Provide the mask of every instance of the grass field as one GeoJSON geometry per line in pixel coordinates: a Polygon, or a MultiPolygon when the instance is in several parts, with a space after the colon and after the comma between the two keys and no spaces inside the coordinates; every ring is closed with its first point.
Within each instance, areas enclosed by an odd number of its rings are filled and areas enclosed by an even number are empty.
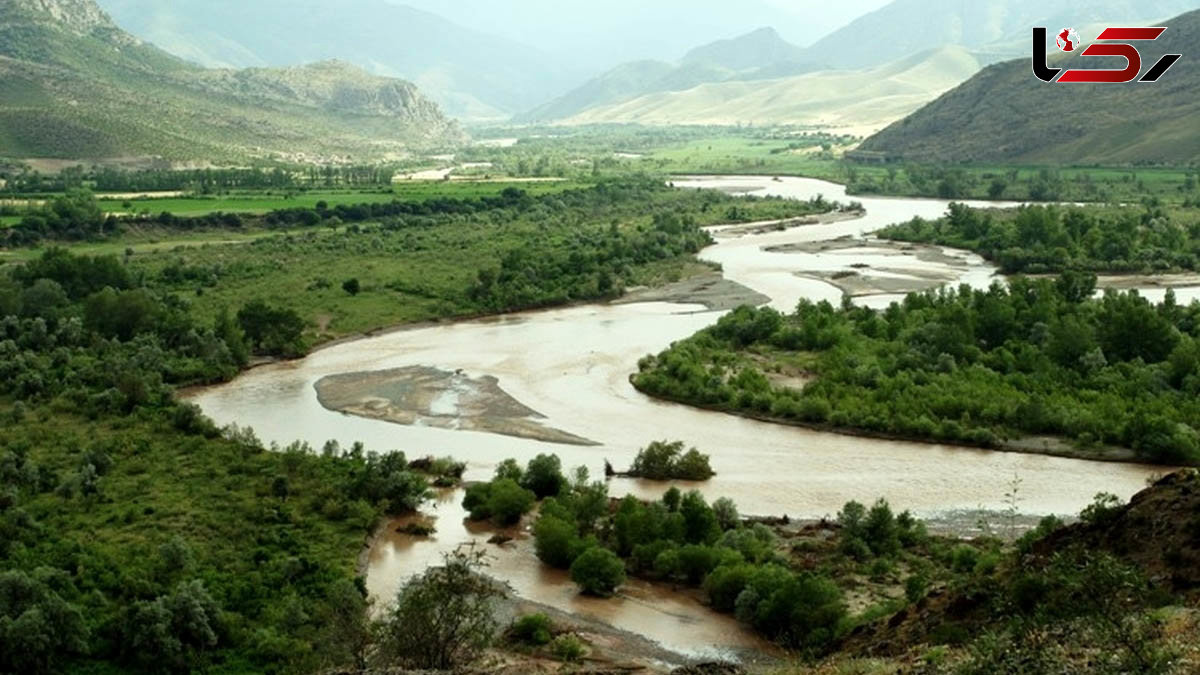
{"type": "Polygon", "coordinates": [[[260,214],[279,209],[304,207],[312,208],[324,200],[328,205],[390,202],[396,199],[404,201],[422,201],[434,198],[468,198],[495,195],[509,187],[518,187],[533,195],[556,192],[580,186],[578,182],[558,181],[533,182],[467,181],[406,181],[395,184],[391,189],[335,190],[296,192],[276,191],[272,192],[254,191],[215,196],[194,196],[125,200],[121,199],[98,199],[102,210],[111,213],[144,213],[157,214],[165,211],[180,216],[197,216],[215,212],[230,212],[260,214]]]}
{"type": "MultiPolygon", "coordinates": [[[[221,230],[188,232],[170,231],[157,228],[129,231],[118,239],[109,241],[72,243],[69,248],[77,254],[123,256],[130,250],[135,256],[195,247],[244,244],[262,238],[280,234],[279,230],[256,229],[243,231],[221,230]]],[[[16,248],[5,251],[0,250],[0,263],[31,260],[41,256],[46,247],[32,248],[16,248]]],[[[299,234],[318,229],[329,232],[329,228],[300,228],[288,231],[293,234],[299,234]]]]}
{"type": "Polygon", "coordinates": [[[0,227],[6,227],[15,224],[21,220],[21,216],[0,216],[0,227]]]}
{"type": "MultiPolygon", "coordinates": [[[[909,196],[936,196],[943,169],[924,167],[924,172],[935,176],[924,189],[914,186],[910,178],[917,168],[901,165],[862,164],[842,161],[838,147],[825,154],[817,147],[802,147],[802,140],[761,139],[732,135],[688,141],[653,151],[641,163],[656,170],[670,173],[791,175],[823,179],[848,185],[850,194],[876,193],[909,196]]],[[[987,191],[993,180],[1003,180],[1009,187],[999,197],[1005,199],[1030,199],[1030,185],[1047,171],[1059,185],[1057,199],[1076,201],[1141,201],[1145,196],[1171,202],[1200,197],[1194,181],[1187,178],[1193,170],[1178,168],[1004,166],[953,166],[943,170],[960,174],[963,178],[960,193],[945,196],[964,198],[988,198],[987,191]]]]}

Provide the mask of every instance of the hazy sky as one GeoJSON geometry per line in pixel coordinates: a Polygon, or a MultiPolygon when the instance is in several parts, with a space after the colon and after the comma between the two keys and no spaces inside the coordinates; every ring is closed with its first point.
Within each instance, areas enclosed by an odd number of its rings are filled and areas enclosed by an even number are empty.
{"type": "Polygon", "coordinates": [[[731,37],[765,26],[775,27],[785,39],[804,46],[859,16],[887,4],[890,0],[389,0],[442,15],[464,26],[507,37],[552,53],[569,54],[576,63],[603,66],[640,58],[676,60],[691,48],[713,40],[731,37]],[[621,37],[619,52],[612,49],[617,36],[621,37]]]}

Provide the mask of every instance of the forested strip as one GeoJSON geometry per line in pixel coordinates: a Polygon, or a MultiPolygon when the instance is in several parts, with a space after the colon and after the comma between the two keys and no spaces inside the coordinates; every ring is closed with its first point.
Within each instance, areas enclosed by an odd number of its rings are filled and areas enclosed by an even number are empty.
{"type": "Polygon", "coordinates": [[[1167,464],[1200,463],[1200,304],[1178,306],[1171,295],[1157,307],[1134,292],[1110,292],[1093,300],[1095,275],[1068,272],[1056,280],[1013,278],[1008,288],[996,283],[987,291],[964,287],[913,294],[883,311],[802,301],[794,314],[744,307],[658,355],[645,357],[633,382],[644,392],[677,400],[790,421],[906,437],[992,446],[1030,434],[1063,435],[1085,449],[1104,443],[1131,448],[1142,460],[1167,464]],[[802,388],[772,381],[774,373],[800,365],[813,380],[802,388]]]}
{"type": "Polygon", "coordinates": [[[1159,207],[1095,207],[1027,206],[1005,211],[978,209],[955,203],[951,205],[945,217],[931,221],[917,217],[881,230],[879,236],[896,240],[944,245],[975,251],[994,262],[1006,273],[1042,273],[1076,269],[1105,273],[1129,272],[1154,273],[1197,269],[1200,262],[1200,210],[1159,207]]]}

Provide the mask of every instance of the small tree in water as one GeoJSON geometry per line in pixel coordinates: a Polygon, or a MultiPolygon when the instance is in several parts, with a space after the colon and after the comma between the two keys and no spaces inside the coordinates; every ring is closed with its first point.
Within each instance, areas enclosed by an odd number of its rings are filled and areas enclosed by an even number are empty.
{"type": "Polygon", "coordinates": [[[424,669],[450,669],[470,662],[492,643],[498,628],[494,615],[494,605],[501,592],[495,583],[481,574],[480,569],[485,566],[484,552],[475,550],[473,546],[446,555],[443,566],[431,569],[406,583],[399,591],[394,605],[377,627],[378,641],[377,664],[382,667],[398,665],[405,667],[424,669]]]}

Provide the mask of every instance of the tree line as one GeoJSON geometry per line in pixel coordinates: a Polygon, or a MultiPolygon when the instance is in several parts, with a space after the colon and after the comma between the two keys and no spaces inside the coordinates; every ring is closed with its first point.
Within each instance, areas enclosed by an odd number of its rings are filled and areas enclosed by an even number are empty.
{"type": "Polygon", "coordinates": [[[1157,273],[1196,269],[1200,258],[1200,215],[1193,211],[1165,208],[1151,203],[1143,207],[1095,207],[1025,206],[1006,211],[973,208],[952,202],[945,217],[931,221],[918,217],[880,230],[879,236],[895,240],[943,245],[971,250],[994,262],[1007,274],[1060,272],[1064,270],[1087,270],[1102,273],[1157,273]]]}
{"type": "Polygon", "coordinates": [[[1103,444],[1131,448],[1144,461],[1171,464],[1200,463],[1200,439],[1195,422],[1200,418],[1200,303],[1180,307],[1169,292],[1166,302],[1156,306],[1134,292],[1108,292],[1094,299],[1095,275],[1071,271],[1055,279],[1012,278],[1007,288],[999,283],[984,291],[963,286],[913,294],[883,310],[802,301],[794,314],[785,316],[773,310],[742,307],[660,354],[643,359],[633,382],[644,392],[677,400],[782,420],[914,438],[967,443],[989,447],[1027,435],[1060,435],[1086,450],[1103,444]],[[801,389],[773,384],[769,378],[771,359],[807,354],[813,381],[801,389]],[[747,358],[748,350],[767,354],[766,366],[747,358]]]}

